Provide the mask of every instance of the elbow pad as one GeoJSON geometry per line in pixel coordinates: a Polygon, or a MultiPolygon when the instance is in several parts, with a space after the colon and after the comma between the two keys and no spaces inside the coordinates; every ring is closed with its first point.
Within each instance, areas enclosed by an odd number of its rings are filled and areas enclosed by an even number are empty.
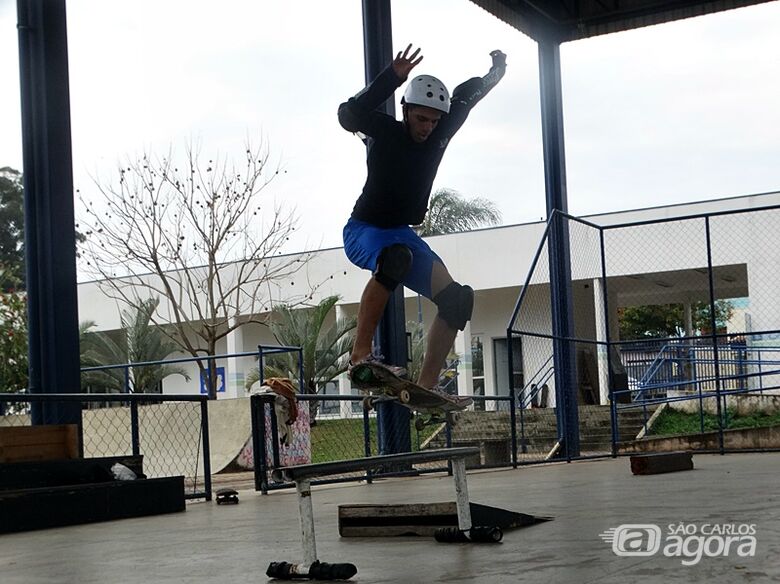
{"type": "Polygon", "coordinates": [[[338,119],[341,126],[346,130],[350,132],[357,132],[359,129],[358,125],[359,125],[358,117],[353,110],[356,105],[349,103],[353,100],[341,104],[338,109],[338,119]]]}

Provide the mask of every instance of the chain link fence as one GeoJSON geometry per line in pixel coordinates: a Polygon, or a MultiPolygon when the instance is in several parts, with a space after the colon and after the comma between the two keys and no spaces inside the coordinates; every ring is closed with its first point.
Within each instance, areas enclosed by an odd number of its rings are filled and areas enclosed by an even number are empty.
{"type": "Polygon", "coordinates": [[[522,346],[522,379],[513,389],[518,396],[518,432],[520,460],[539,461],[555,457],[554,448],[573,430],[565,425],[575,420],[574,436],[579,438],[576,457],[677,449],[707,451],[780,449],[780,403],[780,307],[776,300],[779,254],[770,244],[780,224],[780,208],[768,207],[717,212],[688,217],[610,224],[608,215],[597,225],[558,212],[551,218],[520,294],[506,333],[522,346]],[[569,322],[567,337],[552,333],[555,311],[569,322]],[[557,406],[561,399],[568,405],[576,401],[576,417],[565,417],[557,406]],[[557,291],[554,274],[560,274],[562,264],[564,279],[572,284],[557,291]],[[566,241],[556,242],[554,235],[562,230],[566,241]]]}
{"type": "Polygon", "coordinates": [[[0,404],[5,405],[6,415],[0,416],[0,427],[31,426],[35,418],[45,413],[48,424],[75,424],[78,428],[80,455],[85,458],[112,457],[132,455],[143,456],[143,472],[148,478],[184,476],[185,498],[211,498],[211,475],[208,444],[208,401],[206,396],[169,396],[149,394],[0,394],[0,404]]]}

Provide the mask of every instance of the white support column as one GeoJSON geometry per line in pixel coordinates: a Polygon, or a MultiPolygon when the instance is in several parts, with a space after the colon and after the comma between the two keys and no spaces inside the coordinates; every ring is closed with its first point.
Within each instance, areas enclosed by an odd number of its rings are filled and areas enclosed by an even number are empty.
{"type": "Polygon", "coordinates": [[[458,395],[473,395],[473,389],[472,365],[471,346],[471,323],[467,321],[464,331],[459,331],[454,342],[455,348],[455,352],[459,355],[460,361],[458,368],[458,395]]]}
{"type": "Polygon", "coordinates": [[[605,344],[607,340],[606,316],[604,304],[605,297],[603,284],[601,279],[597,278],[592,280],[593,289],[596,339],[598,343],[596,347],[599,385],[599,397],[601,405],[609,404],[609,371],[608,348],[605,344]]]}
{"type": "Polygon", "coordinates": [[[300,526],[302,537],[303,562],[306,567],[317,561],[313,509],[311,495],[311,488],[309,479],[296,480],[296,489],[298,497],[300,526]]]}
{"type": "Polygon", "coordinates": [[[689,299],[685,301],[683,306],[684,310],[684,333],[687,338],[693,335],[693,322],[691,301],[689,299]]]}
{"type": "MultiPolygon", "coordinates": [[[[692,337],[694,333],[692,303],[690,299],[686,299],[683,304],[684,316],[683,314],[684,326],[684,336],[688,337],[692,337]]],[[[694,372],[693,371],[693,364],[690,360],[691,357],[695,360],[695,354],[687,351],[683,362],[685,379],[692,380],[694,372]]],[[[694,339],[690,339],[685,343],[692,348],[695,343],[694,339]]],[[[683,389],[688,388],[694,389],[696,386],[683,386],[683,389]]]]}
{"type": "MultiPolygon", "coordinates": [[[[353,393],[350,380],[346,372],[338,376],[339,395],[349,395],[353,393]]],[[[340,417],[345,418],[353,417],[352,408],[352,402],[348,401],[340,401],[340,417]]],[[[336,304],[335,309],[336,321],[350,317],[342,305],[336,304]]]]}
{"type": "MultiPolygon", "coordinates": [[[[217,397],[231,398],[244,397],[246,393],[244,386],[245,374],[241,365],[244,360],[240,358],[230,358],[226,360],[225,369],[225,380],[226,384],[225,393],[217,397]]],[[[234,354],[244,352],[243,333],[243,329],[239,326],[226,336],[227,354],[234,354]]],[[[235,326],[236,322],[235,318],[230,320],[230,326],[235,326]]]]}
{"type": "Polygon", "coordinates": [[[458,526],[460,530],[467,531],[471,529],[472,525],[468,490],[465,466],[465,458],[457,458],[452,460],[452,464],[456,495],[456,504],[458,519],[458,526]]]}

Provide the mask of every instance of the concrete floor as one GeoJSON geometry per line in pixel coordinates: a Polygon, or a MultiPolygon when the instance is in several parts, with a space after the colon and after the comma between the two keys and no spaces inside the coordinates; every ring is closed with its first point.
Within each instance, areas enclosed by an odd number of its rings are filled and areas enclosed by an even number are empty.
{"type": "MultiPolygon", "coordinates": [[[[501,545],[440,544],[423,538],[368,539],[338,538],[336,508],[343,503],[392,503],[454,500],[452,478],[441,476],[386,480],[369,485],[360,484],[316,487],[313,494],[320,560],[331,562],[348,561],[359,566],[354,582],[512,582],[592,583],[705,582],[780,582],[780,505],[777,485],[780,474],[780,453],[694,456],[695,471],[640,477],[631,475],[628,459],[589,461],[469,474],[469,490],[473,501],[531,514],[556,516],[554,521],[507,532],[501,545]],[[659,553],[648,557],[619,557],[598,534],[622,524],[658,524],[666,539],[668,524],[755,524],[757,545],[755,557],[739,557],[733,548],[727,557],[702,557],[698,564],[683,567],[680,559],[659,553]]],[[[203,502],[190,503],[185,513],[0,536],[0,580],[3,584],[220,582],[233,584],[266,582],[265,570],[270,561],[297,561],[301,558],[295,492],[281,490],[264,497],[252,491],[242,491],[239,506],[224,506],[203,502]]]]}

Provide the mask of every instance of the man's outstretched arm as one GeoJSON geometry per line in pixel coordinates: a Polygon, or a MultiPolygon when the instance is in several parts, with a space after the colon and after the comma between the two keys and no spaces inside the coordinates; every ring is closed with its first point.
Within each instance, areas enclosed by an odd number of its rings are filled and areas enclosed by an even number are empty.
{"type": "Polygon", "coordinates": [[[506,72],[506,56],[501,50],[495,50],[490,53],[492,60],[492,65],[488,73],[482,77],[474,77],[462,83],[456,87],[452,94],[450,114],[441,122],[447,126],[443,129],[450,135],[454,134],[465,121],[471,109],[500,82],[506,72]]]}
{"type": "Polygon", "coordinates": [[[360,132],[373,137],[377,131],[381,131],[382,124],[394,119],[376,110],[383,103],[392,96],[393,92],[406,80],[410,71],[423,59],[419,48],[410,55],[411,43],[403,53],[399,52],[391,64],[386,68],[362,91],[339,106],[338,113],[339,121],[343,128],[351,132],[360,132]]]}

